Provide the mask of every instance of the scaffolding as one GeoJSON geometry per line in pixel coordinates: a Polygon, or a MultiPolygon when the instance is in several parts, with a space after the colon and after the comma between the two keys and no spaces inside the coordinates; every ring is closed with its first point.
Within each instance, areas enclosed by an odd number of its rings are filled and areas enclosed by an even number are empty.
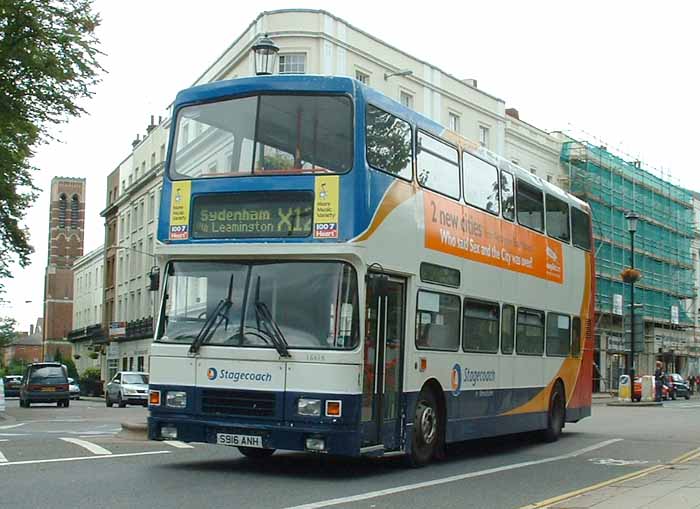
{"type": "Polygon", "coordinates": [[[626,225],[625,212],[634,211],[641,216],[635,239],[635,265],[644,275],[637,285],[637,305],[645,319],[663,323],[675,321],[671,314],[673,305],[679,310],[678,323],[689,325],[693,322],[681,301],[694,296],[694,280],[691,244],[694,234],[692,193],[661,179],[642,169],[639,163],[625,161],[601,147],[595,147],[585,142],[569,141],[563,144],[561,158],[568,170],[571,192],[588,202],[592,209],[596,245],[597,291],[597,303],[600,311],[611,309],[614,294],[625,295],[629,290],[620,278],[621,271],[630,265],[630,236],[626,225]]]}
{"type": "MultiPolygon", "coordinates": [[[[568,138],[562,145],[561,160],[568,175],[570,192],[589,203],[592,210],[596,255],[596,306],[599,343],[610,337],[617,341],[620,355],[624,356],[624,327],[618,294],[626,304],[624,314],[628,313],[630,298],[630,287],[619,278],[623,269],[630,266],[630,238],[625,213],[634,210],[640,217],[635,239],[635,266],[644,276],[635,285],[635,314],[642,316],[645,323],[644,329],[643,348],[649,358],[641,365],[642,371],[648,371],[657,353],[662,355],[665,345],[677,345],[686,336],[694,337],[686,331],[693,326],[692,307],[687,304],[695,295],[694,263],[691,246],[695,233],[693,210],[693,196],[691,192],[645,170],[639,161],[628,161],[610,152],[607,148],[568,138]]],[[[615,385],[614,378],[610,377],[609,383],[615,385]]],[[[599,345],[604,351],[609,346],[599,345]]]]}

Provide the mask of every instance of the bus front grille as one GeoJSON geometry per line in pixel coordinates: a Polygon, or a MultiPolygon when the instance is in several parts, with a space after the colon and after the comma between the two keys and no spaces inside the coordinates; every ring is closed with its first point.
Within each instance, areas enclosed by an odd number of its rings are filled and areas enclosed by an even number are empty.
{"type": "Polygon", "coordinates": [[[204,414],[217,415],[228,415],[245,416],[266,417],[273,416],[275,412],[276,398],[276,394],[273,392],[238,390],[204,389],[202,392],[202,411],[204,414]]]}

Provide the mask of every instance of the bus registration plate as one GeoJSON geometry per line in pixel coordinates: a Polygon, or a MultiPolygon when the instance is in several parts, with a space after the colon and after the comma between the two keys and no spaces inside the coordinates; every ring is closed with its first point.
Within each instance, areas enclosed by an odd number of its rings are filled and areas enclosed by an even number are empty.
{"type": "Polygon", "coordinates": [[[237,447],[241,446],[244,447],[263,448],[262,440],[261,436],[218,433],[216,434],[217,444],[222,445],[237,447]]]}

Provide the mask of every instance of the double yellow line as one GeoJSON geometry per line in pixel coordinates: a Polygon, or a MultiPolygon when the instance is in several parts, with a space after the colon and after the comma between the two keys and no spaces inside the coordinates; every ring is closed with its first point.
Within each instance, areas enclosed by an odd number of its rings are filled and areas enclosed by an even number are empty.
{"type": "Polygon", "coordinates": [[[535,503],[522,506],[521,509],[539,509],[546,508],[563,501],[612,485],[644,477],[652,473],[685,463],[694,459],[700,456],[700,448],[696,448],[672,460],[668,463],[658,465],[628,474],[606,481],[545,500],[535,503]]]}

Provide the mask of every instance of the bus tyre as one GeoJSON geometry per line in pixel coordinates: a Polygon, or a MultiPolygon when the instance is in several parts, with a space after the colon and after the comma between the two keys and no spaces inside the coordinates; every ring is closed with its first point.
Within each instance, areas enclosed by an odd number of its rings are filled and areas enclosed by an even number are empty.
{"type": "Polygon", "coordinates": [[[275,451],[275,449],[266,449],[247,447],[238,447],[239,452],[243,455],[249,458],[254,459],[262,459],[269,458],[275,451]]]}
{"type": "Polygon", "coordinates": [[[436,453],[438,446],[441,442],[440,437],[441,424],[439,418],[438,406],[433,391],[425,388],[420,392],[416,406],[413,427],[411,451],[407,458],[410,466],[415,467],[421,467],[428,464],[432,460],[436,453]]]}
{"type": "Polygon", "coordinates": [[[554,442],[558,440],[564,427],[565,411],[564,395],[561,385],[556,384],[551,394],[547,422],[547,427],[542,434],[545,442],[554,442]]]}

